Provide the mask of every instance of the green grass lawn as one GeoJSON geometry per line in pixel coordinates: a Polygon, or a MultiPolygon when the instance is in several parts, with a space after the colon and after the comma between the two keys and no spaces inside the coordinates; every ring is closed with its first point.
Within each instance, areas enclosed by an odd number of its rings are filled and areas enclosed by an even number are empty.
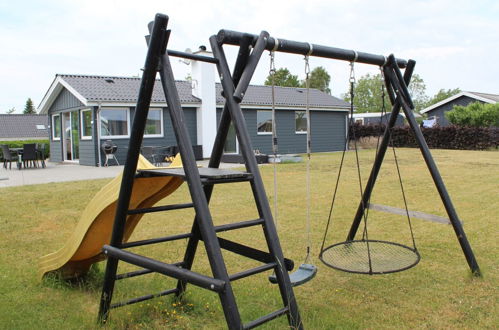
{"type": "MultiPolygon", "coordinates": [[[[305,327],[309,329],[406,328],[455,329],[497,328],[499,324],[499,246],[498,242],[499,178],[499,152],[434,150],[433,154],[464,227],[483,274],[482,278],[473,278],[451,226],[416,219],[412,221],[418,249],[423,257],[419,265],[405,272],[373,276],[349,274],[333,270],[322,264],[317,257],[327,221],[332,192],[337,175],[341,153],[314,154],[312,160],[312,206],[311,210],[312,262],[320,268],[315,280],[294,289],[305,327]]],[[[39,280],[37,270],[38,258],[61,247],[74,228],[85,205],[108,179],[0,189],[0,329],[97,329],[96,320],[104,269],[104,262],[95,267],[86,279],[75,283],[67,283],[54,279],[39,280]]],[[[113,310],[107,328],[115,329],[168,328],[202,329],[225,328],[225,322],[217,295],[189,285],[186,300],[178,305],[169,296],[113,310]]],[[[305,163],[278,165],[279,210],[278,229],[284,253],[298,264],[304,260],[307,240],[306,210],[305,163]]],[[[420,154],[417,149],[399,149],[398,155],[410,209],[445,216],[445,211],[420,154]]],[[[281,307],[281,300],[277,288],[267,281],[268,273],[233,282],[233,286],[243,320],[248,321],[281,307]]],[[[248,183],[218,185],[215,189],[211,207],[215,224],[258,218],[248,183]]],[[[331,244],[345,238],[360,198],[353,153],[347,153],[335,214],[325,244],[331,244]]],[[[193,217],[192,210],[181,210],[165,213],[147,215],[138,226],[131,239],[141,239],[189,231],[193,217]]],[[[384,239],[411,245],[406,218],[370,211],[369,234],[371,239],[384,239]]],[[[114,301],[165,290],[176,285],[174,280],[156,274],[117,282],[114,301]]],[[[388,153],[372,198],[373,203],[403,207],[392,154],[388,153]]],[[[168,262],[181,261],[186,241],[136,248],[131,251],[168,262]]],[[[224,237],[259,248],[265,245],[261,231],[257,227],[220,234],[224,237]]],[[[258,265],[252,261],[230,253],[223,253],[230,273],[258,265]]],[[[261,169],[271,206],[273,204],[272,165],[263,165],[261,169]]],[[[360,155],[363,178],[367,178],[374,155],[372,150],[361,150],[360,155]]],[[[205,254],[201,245],[193,270],[210,274],[205,254]]],[[[182,187],[162,204],[189,201],[186,186],[182,187]]],[[[288,323],[284,317],[266,324],[263,328],[285,329],[288,323]]],[[[120,271],[133,270],[131,266],[121,264],[120,271]]]]}

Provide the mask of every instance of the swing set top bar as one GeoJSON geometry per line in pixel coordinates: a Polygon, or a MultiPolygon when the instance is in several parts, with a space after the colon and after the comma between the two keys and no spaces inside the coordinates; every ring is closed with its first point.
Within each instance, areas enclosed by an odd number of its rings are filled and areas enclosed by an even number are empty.
{"type": "MultiPolygon", "coordinates": [[[[280,52],[314,56],[368,64],[382,66],[387,63],[387,57],[363,52],[313,44],[306,42],[301,42],[277,38],[269,37],[266,44],[265,49],[270,51],[272,50],[280,52]],[[276,39],[278,44],[276,46],[276,39]]],[[[252,45],[255,45],[258,36],[250,34],[229,30],[221,29],[217,35],[217,41],[221,44],[239,45],[241,39],[245,36],[250,36],[253,38],[252,45]]],[[[407,67],[407,61],[403,59],[396,59],[398,67],[403,68],[407,67]]]]}

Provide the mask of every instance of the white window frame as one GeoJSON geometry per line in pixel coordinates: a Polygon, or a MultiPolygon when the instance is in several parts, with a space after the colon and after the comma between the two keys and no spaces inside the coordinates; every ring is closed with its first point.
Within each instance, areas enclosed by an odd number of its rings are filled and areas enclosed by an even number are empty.
{"type": "Polygon", "coordinates": [[[101,113],[99,116],[99,123],[100,137],[103,139],[125,139],[130,138],[130,109],[128,108],[103,108],[101,109],[101,113]],[[110,111],[124,110],[126,111],[127,121],[127,135],[103,135],[102,128],[102,111],[104,111],[105,110],[112,110],[110,111]]]}
{"type": "Polygon", "coordinates": [[[53,114],[51,119],[52,135],[52,140],[55,141],[60,141],[61,139],[62,132],[61,123],[62,118],[60,113],[56,113],[58,114],[53,114]],[[55,117],[59,117],[59,123],[58,127],[59,129],[59,137],[56,137],[55,134],[55,130],[56,126],[54,123],[54,121],[55,117]]]}
{"type": "MultiPolygon", "coordinates": [[[[306,115],[306,110],[295,110],[294,113],[295,129],[295,134],[302,135],[300,134],[305,134],[305,135],[307,134],[307,130],[306,129],[303,131],[297,131],[296,128],[296,112],[304,112],[306,117],[306,115]]],[[[308,117],[307,116],[306,119],[308,123],[308,117]]]]}
{"type": "Polygon", "coordinates": [[[84,135],[84,124],[83,119],[84,121],[84,117],[83,113],[88,111],[91,113],[91,117],[90,121],[91,127],[92,129],[93,122],[92,113],[92,109],[82,109],[80,112],[80,139],[83,140],[92,140],[92,135],[84,135]]]}
{"type": "MultiPolygon", "coordinates": [[[[272,111],[270,110],[256,110],[256,125],[257,135],[272,135],[272,131],[269,132],[259,132],[258,129],[258,112],[267,112],[272,113],[272,111]]],[[[274,124],[273,126],[273,121],[272,123],[272,129],[273,131],[274,124]]],[[[271,119],[272,120],[272,116],[271,119]]]]}
{"type": "Polygon", "coordinates": [[[144,132],[144,138],[158,138],[164,137],[164,132],[163,113],[163,109],[161,108],[151,108],[149,109],[149,113],[152,111],[159,111],[160,113],[160,133],[158,134],[145,134],[144,132]]]}

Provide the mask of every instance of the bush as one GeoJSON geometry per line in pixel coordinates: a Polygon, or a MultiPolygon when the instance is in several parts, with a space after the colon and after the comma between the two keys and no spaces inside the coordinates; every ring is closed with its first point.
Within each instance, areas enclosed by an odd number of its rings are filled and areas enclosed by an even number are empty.
{"type": "Polygon", "coordinates": [[[453,110],[449,111],[445,114],[447,118],[452,124],[460,126],[485,127],[496,126],[494,127],[499,127],[499,103],[495,104],[486,104],[478,102],[474,102],[466,106],[454,106],[453,110]]]}
{"type": "MultiPolygon", "coordinates": [[[[471,127],[449,126],[447,127],[421,128],[421,129],[426,142],[430,148],[468,150],[484,150],[494,148],[499,148],[499,127],[471,127]]],[[[403,127],[394,127],[392,131],[392,140],[395,147],[418,147],[414,134],[408,125],[403,127]]],[[[383,134],[386,125],[361,125],[357,123],[352,128],[356,131],[349,136],[352,140],[354,135],[356,139],[372,136],[379,136],[383,134]]]]}
{"type": "MultiPolygon", "coordinates": [[[[9,146],[9,148],[22,148],[24,143],[25,144],[35,143],[40,144],[45,144],[45,159],[49,158],[50,152],[50,144],[48,139],[44,140],[27,140],[7,141],[0,141],[0,145],[5,144],[9,146]]],[[[3,162],[3,155],[0,149],[0,157],[3,162]]]]}

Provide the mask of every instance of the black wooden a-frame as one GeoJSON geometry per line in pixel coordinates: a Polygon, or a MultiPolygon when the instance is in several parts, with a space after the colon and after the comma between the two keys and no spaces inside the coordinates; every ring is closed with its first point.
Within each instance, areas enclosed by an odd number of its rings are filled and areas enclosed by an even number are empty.
{"type": "Polygon", "coordinates": [[[213,36],[211,40],[215,58],[165,51],[170,31],[166,30],[168,16],[158,14],[150,28],[149,46],[135,113],[110,245],[105,245],[102,250],[108,257],[98,319],[103,323],[107,320],[110,309],[169,294],[182,295],[189,283],[218,293],[229,329],[249,329],[286,314],[291,328],[303,328],[295,297],[288,273],[293,267],[293,261],[284,259],[269,205],[240,107],[233,97],[235,86],[245,92],[260,57],[264,50],[268,36],[263,32],[255,46],[251,48],[252,36],[243,38],[234,72],[231,76],[221,47],[213,36]],[[170,64],[169,56],[173,53],[216,64],[221,74],[226,101],[208,168],[198,168],[196,162],[170,64]],[[136,175],[136,168],[157,71],[159,71],[183,165],[183,169],[164,169],[140,171],[136,175]],[[270,270],[275,272],[283,303],[283,307],[257,319],[243,324],[230,282],[270,270]],[[176,209],[193,206],[196,216],[190,233],[129,243],[122,243],[127,215],[176,209]],[[218,226],[214,226],[209,208],[209,202],[215,183],[250,182],[259,216],[259,219],[250,220],[218,226]],[[193,204],[179,204],[142,209],[128,210],[135,176],[178,176],[187,182],[193,204]],[[141,297],[118,303],[111,304],[115,281],[151,272],[156,272],[178,279],[177,287],[160,293],[141,297]],[[189,239],[183,261],[173,264],[168,264],[126,251],[128,247],[185,239],[189,239]],[[246,172],[240,172],[218,169],[231,120],[234,124],[246,167],[246,172]],[[217,232],[246,228],[252,226],[261,226],[269,252],[246,246],[217,236],[217,232]],[[261,266],[229,275],[220,249],[226,250],[262,262],[261,266]],[[213,277],[190,271],[200,239],[204,243],[213,277]],[[143,270],[117,275],[117,266],[119,260],[144,268],[143,270]]]}
{"type": "Polygon", "coordinates": [[[288,273],[293,267],[293,261],[284,258],[259,170],[240,105],[263,51],[269,50],[365,63],[383,67],[388,91],[393,105],[391,118],[368,182],[359,210],[350,230],[349,239],[354,237],[380,168],[388,144],[390,131],[401,108],[405,112],[447,211],[472,272],[479,273],[478,266],[436,166],[412,113],[412,102],[407,89],[415,62],[348,50],[281,39],[270,38],[266,31],[257,36],[238,32],[223,30],[209,40],[215,58],[166,50],[170,32],[167,28],[168,16],[158,14],[150,28],[149,45],[134,118],[110,244],[103,247],[103,251],[108,257],[99,313],[99,321],[106,322],[110,309],[170,294],[182,296],[188,283],[216,292],[220,298],[227,324],[230,329],[250,329],[286,314],[291,328],[303,328],[295,297],[288,273]],[[169,56],[178,56],[217,64],[226,103],[222,112],[208,168],[197,168],[170,63],[169,56]],[[137,165],[153,89],[159,71],[183,165],[183,169],[162,169],[137,171],[137,165]],[[284,307],[247,323],[243,324],[230,282],[270,270],[274,270],[284,307]],[[123,243],[124,232],[127,215],[179,209],[193,206],[196,213],[191,232],[177,235],[134,242],[123,243]],[[215,183],[250,182],[259,216],[257,219],[215,226],[208,206],[215,183]],[[138,176],[175,176],[187,181],[192,203],[161,206],[144,209],[129,209],[134,180],[138,176]],[[115,281],[155,272],[178,279],[176,288],[122,302],[111,304],[115,281]],[[189,239],[183,260],[172,265],[126,251],[130,247],[171,241],[185,238],[189,239]],[[218,169],[231,122],[233,122],[246,168],[246,172],[241,172],[218,169]],[[251,226],[261,226],[268,248],[268,252],[243,245],[217,236],[217,232],[246,228],[251,226]],[[231,275],[227,271],[221,248],[263,263],[260,266],[231,275]],[[191,271],[199,242],[203,240],[213,277],[191,271]],[[239,51],[234,69],[231,75],[223,49],[224,44],[238,45],[239,51]],[[122,274],[116,274],[119,260],[142,267],[143,270],[122,274]],[[405,76],[401,74],[399,67],[406,67],[405,76]]]}

